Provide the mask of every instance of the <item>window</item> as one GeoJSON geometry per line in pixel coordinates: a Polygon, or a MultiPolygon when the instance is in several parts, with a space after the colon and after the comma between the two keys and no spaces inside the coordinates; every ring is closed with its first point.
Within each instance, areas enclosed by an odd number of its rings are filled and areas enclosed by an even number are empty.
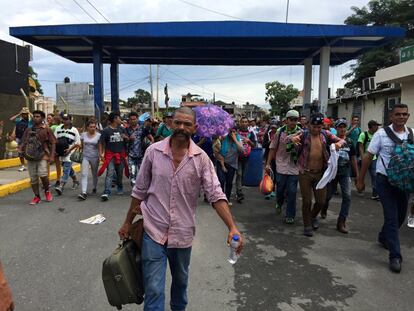
{"type": "Polygon", "coordinates": [[[88,85],[88,95],[94,95],[94,86],[92,85],[88,85]]]}

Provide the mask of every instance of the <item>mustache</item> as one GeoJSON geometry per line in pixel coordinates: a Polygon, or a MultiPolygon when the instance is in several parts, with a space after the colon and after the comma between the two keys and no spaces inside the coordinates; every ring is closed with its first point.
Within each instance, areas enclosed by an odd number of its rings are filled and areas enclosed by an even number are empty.
{"type": "Polygon", "coordinates": [[[175,129],[173,132],[172,136],[175,137],[179,136],[183,136],[187,139],[190,139],[191,138],[191,134],[188,132],[182,129],[175,129]]]}

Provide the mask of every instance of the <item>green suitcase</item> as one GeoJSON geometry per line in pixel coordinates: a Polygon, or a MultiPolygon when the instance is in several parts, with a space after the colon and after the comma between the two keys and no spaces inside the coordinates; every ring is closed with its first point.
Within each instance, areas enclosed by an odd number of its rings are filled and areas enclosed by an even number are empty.
{"type": "Polygon", "coordinates": [[[144,292],[140,253],[135,242],[132,240],[127,240],[122,242],[108,258],[103,263],[102,275],[105,291],[110,305],[115,306],[118,310],[122,310],[122,305],[127,304],[141,304],[143,301],[144,292]]]}

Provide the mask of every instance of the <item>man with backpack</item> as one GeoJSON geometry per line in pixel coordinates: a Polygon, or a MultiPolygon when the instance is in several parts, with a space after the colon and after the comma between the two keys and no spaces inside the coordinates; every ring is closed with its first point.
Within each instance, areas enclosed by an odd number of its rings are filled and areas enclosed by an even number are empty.
{"type": "MultiPolygon", "coordinates": [[[[381,124],[374,120],[370,120],[368,123],[368,131],[363,132],[359,135],[358,142],[359,153],[362,159],[367,151],[369,144],[371,141],[373,136],[377,131],[381,124]]],[[[377,158],[375,154],[369,168],[369,172],[371,180],[372,188],[372,193],[371,200],[379,200],[378,194],[376,190],[376,166],[377,158]]]]}
{"type": "Polygon", "coordinates": [[[77,128],[72,125],[72,116],[69,114],[63,114],[62,119],[63,125],[56,128],[55,132],[56,140],[57,138],[56,151],[57,155],[59,155],[62,168],[63,168],[63,175],[59,184],[59,185],[54,188],[58,195],[62,195],[65,186],[70,176],[73,181],[73,185],[72,189],[76,190],[80,184],[72,167],[72,162],[70,158],[72,153],[76,148],[80,148],[81,144],[80,136],[77,128]]]}
{"type": "Polygon", "coordinates": [[[299,113],[295,110],[289,110],[286,115],[287,124],[278,129],[270,145],[269,155],[266,164],[266,171],[269,172],[271,168],[271,164],[274,159],[276,159],[276,212],[280,215],[286,195],[287,197],[287,205],[285,217],[285,224],[294,224],[296,212],[296,197],[299,171],[298,164],[298,154],[293,142],[288,141],[288,137],[296,133],[301,130],[298,125],[299,113]]]}
{"type": "Polygon", "coordinates": [[[37,110],[33,112],[33,119],[34,125],[26,129],[22,138],[22,151],[28,163],[28,168],[31,184],[35,197],[31,200],[30,205],[37,205],[41,200],[39,190],[39,177],[42,183],[45,195],[45,199],[48,203],[53,200],[49,187],[48,168],[48,162],[53,161],[55,152],[55,145],[56,141],[52,132],[48,126],[44,124],[45,112],[37,110]]]}
{"type": "Polygon", "coordinates": [[[401,254],[399,236],[399,229],[404,222],[407,212],[410,192],[414,191],[414,172],[412,166],[414,159],[413,130],[405,125],[409,118],[408,106],[404,104],[396,104],[390,113],[391,125],[382,128],[375,133],[363,159],[361,171],[356,185],[359,192],[363,191],[365,187],[364,179],[367,171],[372,161],[374,155],[378,156],[376,171],[376,186],[383,209],[384,219],[384,223],[381,231],[378,236],[378,242],[385,248],[389,250],[389,268],[392,272],[399,273],[401,269],[402,258],[401,254]]]}
{"type": "Polygon", "coordinates": [[[248,126],[249,126],[249,122],[247,117],[242,117],[240,120],[240,124],[239,128],[238,133],[241,139],[243,147],[243,152],[239,155],[238,168],[236,174],[236,198],[238,203],[242,203],[242,200],[244,200],[244,195],[242,190],[242,186],[244,178],[244,174],[251,151],[251,149],[255,147],[257,143],[257,138],[253,131],[249,131],[248,126]]]}
{"type": "Polygon", "coordinates": [[[308,129],[297,133],[289,137],[290,141],[296,145],[298,150],[299,182],[302,198],[302,213],[304,225],[304,235],[308,237],[312,237],[314,232],[319,228],[319,221],[317,217],[322,208],[325,204],[326,200],[326,186],[322,189],[316,189],[316,186],[321,179],[328,165],[328,161],[330,156],[329,149],[330,144],[334,143],[337,149],[341,148],[345,141],[339,138],[327,131],[322,129],[324,116],[321,114],[316,114],[311,117],[308,129]],[[312,209],[312,191],[315,198],[315,203],[312,209]]]}
{"type": "Polygon", "coordinates": [[[18,146],[19,154],[19,158],[21,163],[21,167],[19,169],[20,172],[22,172],[26,169],[24,165],[24,154],[21,149],[23,135],[26,129],[33,126],[33,120],[31,119],[31,115],[29,110],[27,107],[23,107],[20,112],[16,115],[12,116],[9,121],[15,122],[15,129],[14,133],[18,146]]]}

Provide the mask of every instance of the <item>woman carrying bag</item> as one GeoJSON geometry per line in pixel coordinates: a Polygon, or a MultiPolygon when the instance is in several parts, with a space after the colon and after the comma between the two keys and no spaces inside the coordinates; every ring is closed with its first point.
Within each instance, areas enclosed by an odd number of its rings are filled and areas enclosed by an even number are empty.
{"type": "Polygon", "coordinates": [[[89,165],[92,173],[93,183],[93,188],[92,193],[95,194],[98,180],[99,155],[99,151],[98,147],[101,134],[97,132],[96,126],[96,121],[91,120],[86,123],[86,131],[81,134],[82,151],[81,174],[81,193],[77,196],[81,200],[86,200],[87,196],[87,189],[88,179],[89,165]]]}
{"type": "Polygon", "coordinates": [[[243,146],[240,137],[237,133],[237,129],[233,128],[225,138],[222,142],[221,147],[220,154],[224,159],[224,167],[218,163],[217,168],[217,173],[219,181],[223,191],[226,195],[229,205],[233,204],[230,202],[234,176],[237,170],[239,154],[243,152],[243,146]]]}

